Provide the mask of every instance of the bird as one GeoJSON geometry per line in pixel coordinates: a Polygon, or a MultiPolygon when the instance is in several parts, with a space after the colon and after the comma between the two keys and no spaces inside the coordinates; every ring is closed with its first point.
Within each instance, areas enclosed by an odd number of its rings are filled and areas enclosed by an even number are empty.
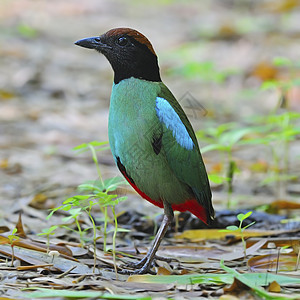
{"type": "Polygon", "coordinates": [[[178,101],[161,79],[157,56],[152,45],[146,36],[133,28],[114,28],[101,35],[77,40],[75,44],[82,47],[95,50],[105,56],[113,69],[114,75],[110,101],[108,127],[109,144],[116,164],[121,173],[133,188],[142,198],[159,207],[164,209],[164,215],[161,225],[149,250],[144,258],[136,264],[133,273],[138,274],[150,273],[157,251],[166,232],[174,217],[174,210],[190,212],[208,225],[214,220],[214,209],[212,203],[212,195],[206,169],[200,151],[196,136],[191,124],[178,101]]]}

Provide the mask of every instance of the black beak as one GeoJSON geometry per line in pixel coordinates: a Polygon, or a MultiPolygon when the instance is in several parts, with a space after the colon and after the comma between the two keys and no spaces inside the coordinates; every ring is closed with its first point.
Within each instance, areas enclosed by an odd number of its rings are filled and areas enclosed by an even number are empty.
{"type": "Polygon", "coordinates": [[[101,37],[97,36],[99,37],[94,37],[86,38],[76,41],[75,44],[82,47],[90,49],[102,50],[107,49],[111,49],[111,47],[101,42],[101,37]]]}

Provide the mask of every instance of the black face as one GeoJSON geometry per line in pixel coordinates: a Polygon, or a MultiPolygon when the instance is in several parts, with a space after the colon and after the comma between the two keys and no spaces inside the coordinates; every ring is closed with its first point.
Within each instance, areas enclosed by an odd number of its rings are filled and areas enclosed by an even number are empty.
{"type": "Polygon", "coordinates": [[[149,49],[146,45],[139,42],[132,37],[126,34],[118,35],[107,35],[105,34],[98,37],[89,38],[77,41],[75,44],[84,47],[96,50],[104,55],[111,64],[115,74],[114,82],[117,84],[122,80],[128,78],[133,77],[151,81],[161,81],[158,67],[157,56],[152,52],[149,49]]]}

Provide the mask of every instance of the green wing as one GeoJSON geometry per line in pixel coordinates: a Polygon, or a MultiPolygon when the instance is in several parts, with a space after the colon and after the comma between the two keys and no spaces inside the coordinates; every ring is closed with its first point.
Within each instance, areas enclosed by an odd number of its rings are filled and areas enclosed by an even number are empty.
{"type": "Polygon", "coordinates": [[[162,147],[166,155],[166,158],[170,167],[178,179],[190,187],[200,204],[205,207],[208,213],[208,221],[214,217],[214,210],[211,201],[212,196],[206,171],[194,131],[188,119],[181,106],[167,87],[162,83],[160,83],[161,90],[159,91],[158,97],[166,99],[175,111],[184,125],[194,145],[193,149],[189,150],[178,143],[175,138],[172,130],[163,125],[162,147]]]}

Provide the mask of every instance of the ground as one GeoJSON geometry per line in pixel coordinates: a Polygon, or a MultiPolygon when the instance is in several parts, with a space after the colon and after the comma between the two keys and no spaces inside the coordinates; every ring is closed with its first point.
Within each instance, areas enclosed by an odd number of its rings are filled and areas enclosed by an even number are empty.
{"type": "MultiPolygon", "coordinates": [[[[84,1],[2,0],[0,7],[0,106],[0,229],[6,237],[12,231],[22,210],[24,230],[28,239],[46,241],[45,237],[37,235],[45,228],[64,223],[60,212],[47,220],[48,209],[61,205],[64,200],[74,195],[78,185],[88,180],[97,180],[99,176],[90,152],[79,154],[72,149],[78,145],[96,140],[108,141],[107,132],[109,101],[113,73],[103,55],[73,45],[76,40],[101,34],[114,27],[131,27],[140,31],[150,39],[158,56],[163,80],[183,106],[197,131],[232,122],[235,129],[273,126],[274,122],[256,122],[254,116],[267,120],[269,116],[300,111],[300,94],[297,81],[299,73],[299,56],[300,10],[298,1],[285,0],[271,1],[152,1],[90,0],[84,1]],[[279,104],[282,99],[287,103],[287,108],[279,104]]],[[[213,200],[217,215],[214,229],[237,224],[236,216],[240,211],[244,213],[263,205],[270,205],[267,210],[274,212],[272,216],[253,213],[256,229],[284,231],[288,246],[299,243],[299,226],[295,218],[299,213],[300,171],[299,115],[289,121],[292,129],[281,124],[272,128],[268,135],[258,130],[248,131],[233,146],[233,158],[240,171],[234,175],[232,196],[228,196],[225,183],[212,181],[213,200]],[[292,218],[294,223],[280,224],[280,218],[292,218]],[[290,142],[279,133],[290,133],[294,129],[290,142]],[[224,212],[230,197],[232,212],[224,212]],[[287,153],[288,169],[284,169],[284,154],[287,153]],[[252,144],[247,145],[240,143],[252,139],[252,144]],[[256,142],[260,136],[266,139],[262,142],[256,142]],[[271,133],[277,137],[270,142],[271,133]]],[[[183,265],[174,262],[169,266],[161,262],[160,268],[174,274],[211,272],[220,268],[219,256],[237,251],[242,254],[242,243],[233,244],[214,235],[204,238],[197,235],[185,242],[186,236],[176,238],[172,229],[160,253],[169,256],[173,254],[183,265]],[[194,262],[200,263],[194,268],[194,262]]],[[[131,230],[130,234],[118,233],[117,249],[136,255],[135,246],[142,254],[161,217],[161,210],[142,200],[127,186],[116,192],[129,198],[116,207],[121,227],[131,230]]],[[[109,263],[98,277],[87,277],[90,281],[85,281],[85,289],[102,289],[115,294],[132,294],[139,293],[143,296],[160,291],[164,297],[191,297],[206,296],[219,297],[224,294],[223,286],[214,286],[167,283],[163,285],[126,282],[128,275],[119,275],[120,284],[109,263]]],[[[4,259],[10,255],[1,252],[1,289],[5,296],[22,297],[18,289],[27,286],[31,279],[37,280],[39,275],[34,271],[22,275],[4,259]]],[[[59,227],[52,242],[73,242],[72,255],[88,266],[75,274],[92,273],[92,254],[86,249],[77,256],[79,236],[59,227]]],[[[225,176],[224,150],[202,151],[208,173],[225,176]]],[[[97,154],[103,179],[120,175],[108,149],[97,154]]],[[[257,264],[250,257],[258,253],[253,250],[246,261],[241,254],[235,261],[231,256],[226,265],[244,272],[257,264]]],[[[176,228],[181,231],[203,227],[199,221],[183,213],[179,219],[183,224],[176,228]]],[[[54,282],[48,275],[34,286],[46,287],[50,281],[52,287],[79,288],[74,282],[54,282]]],[[[199,133],[199,144],[202,149],[215,142],[199,133]]],[[[98,239],[99,257],[111,261],[111,256],[102,253],[103,239],[98,239]]],[[[91,222],[86,215],[80,220],[87,227],[91,222]]],[[[294,247],[292,258],[294,263],[299,251],[294,247]]],[[[71,265],[65,261],[66,265],[57,272],[67,271],[71,265]]],[[[99,210],[95,210],[95,218],[101,216],[99,210]]],[[[243,297],[251,297],[251,293],[245,291],[243,297]]],[[[37,260],[47,262],[47,256],[37,260]]],[[[285,293],[294,291],[285,287],[285,293]]],[[[55,267],[64,263],[60,260],[55,267]]],[[[299,270],[293,273],[299,277],[299,270]]],[[[34,264],[25,259],[26,264],[34,264]]]]}

